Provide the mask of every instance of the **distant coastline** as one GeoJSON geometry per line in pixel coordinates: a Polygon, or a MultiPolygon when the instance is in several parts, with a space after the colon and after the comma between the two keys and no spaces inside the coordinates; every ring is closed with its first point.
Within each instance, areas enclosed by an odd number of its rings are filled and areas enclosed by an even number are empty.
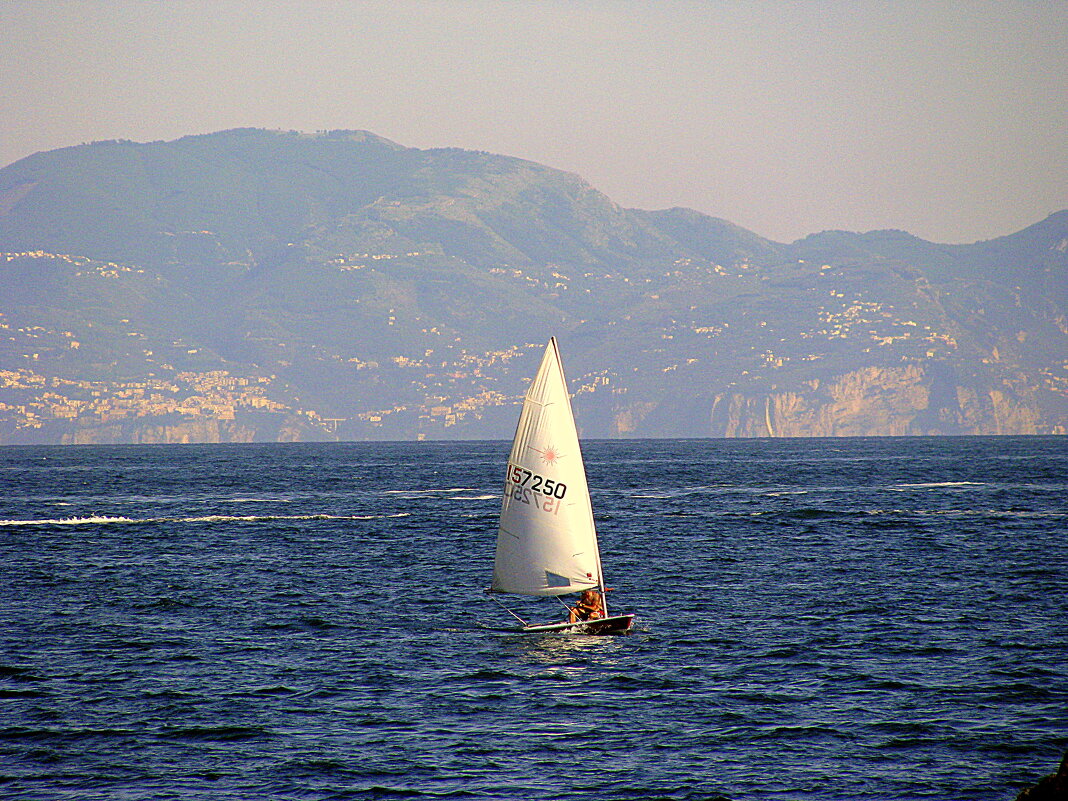
{"type": "Polygon", "coordinates": [[[0,442],[161,442],[472,439],[508,432],[536,354],[550,334],[559,337],[583,436],[606,438],[1053,434],[1068,433],[1068,211],[1058,212],[1014,234],[968,245],[933,244],[899,230],[817,233],[787,245],[683,207],[654,211],[621,208],[576,175],[513,157],[455,149],[419,150],[358,130],[312,134],[242,129],[151,143],[116,140],[36,154],[0,170],[0,442]]]}

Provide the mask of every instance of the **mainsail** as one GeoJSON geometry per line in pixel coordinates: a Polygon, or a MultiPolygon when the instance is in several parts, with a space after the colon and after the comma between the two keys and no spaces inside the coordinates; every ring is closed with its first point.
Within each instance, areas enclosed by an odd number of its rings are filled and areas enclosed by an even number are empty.
{"type": "Polygon", "coordinates": [[[491,591],[524,595],[551,596],[603,587],[601,567],[591,503],[574,420],[555,337],[546,346],[541,366],[527,391],[507,469],[491,591]]]}

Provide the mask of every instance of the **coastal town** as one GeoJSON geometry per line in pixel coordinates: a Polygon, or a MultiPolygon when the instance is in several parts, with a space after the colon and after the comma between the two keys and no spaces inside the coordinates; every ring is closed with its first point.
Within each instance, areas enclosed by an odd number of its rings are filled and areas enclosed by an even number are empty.
{"type": "MultiPolygon", "coordinates": [[[[334,416],[320,409],[303,407],[293,397],[293,390],[275,375],[237,375],[225,370],[175,372],[166,378],[147,378],[143,380],[80,380],[44,375],[27,368],[0,371],[0,425],[10,432],[39,430],[53,423],[68,423],[80,428],[150,420],[191,421],[235,421],[248,414],[275,415],[293,419],[328,436],[338,433],[340,427],[350,423],[371,431],[403,416],[428,431],[449,429],[466,419],[478,419],[490,408],[520,404],[522,392],[508,394],[487,388],[441,395],[442,387],[433,383],[436,374],[420,371],[412,383],[424,397],[423,403],[401,403],[386,407],[359,410],[347,417],[334,416]]],[[[607,374],[593,374],[576,384],[576,394],[592,393],[610,384],[607,374]]],[[[515,355],[518,349],[490,354],[467,362],[484,366],[515,355]]],[[[397,356],[397,365],[415,371],[428,365],[397,356]]],[[[468,376],[455,370],[462,365],[451,365],[450,380],[468,376]]]]}
{"type": "MultiPolygon", "coordinates": [[[[384,305],[367,337],[378,344],[374,355],[311,343],[302,346],[277,336],[257,340],[274,353],[257,364],[229,362],[201,341],[164,336],[151,319],[115,309],[113,319],[70,320],[65,328],[43,318],[12,317],[0,308],[0,441],[82,441],[89,429],[156,427],[150,436],[164,439],[205,437],[203,424],[244,426],[242,437],[300,438],[439,437],[520,403],[533,361],[545,342],[519,342],[495,349],[466,346],[456,328],[395,305],[384,305]],[[292,363],[299,359],[302,365],[318,365],[353,389],[344,399],[309,385],[292,363]]],[[[596,395],[599,408],[650,402],[669,380],[699,387],[713,379],[726,391],[776,392],[807,382],[828,380],[857,358],[887,368],[943,362],[962,358],[959,327],[940,323],[915,299],[903,304],[873,297],[838,267],[797,264],[793,269],[804,276],[802,299],[793,309],[772,309],[766,299],[735,306],[678,303],[689,294],[699,301],[708,281],[738,281],[756,299],[773,296],[777,282],[744,261],[727,268],[709,261],[681,258],[656,275],[633,278],[609,272],[569,272],[552,262],[537,269],[489,268],[488,277],[517,283],[555,302],[598,293],[623,298],[650,317],[639,349],[630,352],[625,367],[617,359],[573,374],[571,389],[577,399],[596,395]]],[[[141,267],[41,251],[0,253],[0,266],[61,269],[88,295],[102,287],[118,287],[135,299],[156,290],[162,279],[141,267]]],[[[346,252],[325,261],[324,266],[342,273],[374,274],[382,263],[425,259],[427,251],[401,253],[346,252]]],[[[1031,387],[1068,399],[1068,362],[1045,365],[1031,378],[1031,387]]],[[[612,341],[636,325],[631,312],[601,319],[597,336],[612,341]]],[[[972,341],[967,359],[996,366],[1003,357],[997,346],[978,354],[972,341]]]]}

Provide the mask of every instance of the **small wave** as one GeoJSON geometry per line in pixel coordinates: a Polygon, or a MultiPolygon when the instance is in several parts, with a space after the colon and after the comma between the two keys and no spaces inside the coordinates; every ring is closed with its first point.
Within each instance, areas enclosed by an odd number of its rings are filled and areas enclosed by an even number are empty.
{"type": "Polygon", "coordinates": [[[1033,519],[1062,518],[1068,516],[1068,512],[1050,511],[1024,511],[991,509],[949,509],[927,510],[893,510],[895,514],[912,515],[920,517],[971,517],[995,519],[1033,519]]]}
{"type": "Polygon", "coordinates": [[[269,731],[263,727],[231,726],[195,726],[182,728],[167,728],[160,732],[159,736],[168,739],[230,742],[231,741],[258,740],[271,736],[269,731]]]}
{"type": "Polygon", "coordinates": [[[698,485],[666,490],[650,487],[643,487],[636,490],[630,490],[623,488],[597,488],[598,493],[621,495],[639,499],[672,500],[689,498],[693,496],[701,497],[711,495],[715,496],[739,493],[753,494],[753,490],[727,485],[698,485]]]}
{"type": "Polygon", "coordinates": [[[295,689],[282,685],[271,686],[256,688],[249,693],[255,696],[290,696],[299,693],[295,689]]]}
{"type": "Polygon", "coordinates": [[[0,526],[78,526],[124,524],[193,523],[214,523],[296,521],[335,520],[364,521],[370,520],[409,517],[411,513],[396,513],[387,515],[342,515],[320,514],[296,515],[249,515],[245,516],[225,515],[211,515],[187,517],[165,517],[131,518],[123,516],[96,515],[83,517],[33,519],[0,519],[0,526]]]}
{"type": "Polygon", "coordinates": [[[86,517],[76,517],[64,518],[20,520],[6,519],[0,520],[0,525],[15,526],[56,525],[79,525],[125,523],[142,522],[134,519],[120,516],[90,516],[86,517]]]}
{"type": "Polygon", "coordinates": [[[452,488],[428,489],[392,490],[385,490],[382,494],[389,495],[412,496],[434,495],[435,494],[478,491],[478,488],[466,487],[456,487],[452,488]]]}
{"type": "Polygon", "coordinates": [[[180,600],[169,597],[160,597],[150,601],[134,604],[134,608],[145,609],[170,610],[192,608],[193,604],[180,600]]]}
{"type": "Polygon", "coordinates": [[[145,522],[172,522],[191,523],[206,522],[210,523],[219,522],[262,522],[291,520],[295,521],[310,520],[338,520],[373,519],[379,516],[339,516],[323,514],[312,514],[310,515],[252,515],[244,516],[222,515],[210,515],[197,517],[177,518],[172,519],[164,518],[146,520],[145,522]]]}
{"type": "Polygon", "coordinates": [[[805,507],[781,513],[783,517],[803,520],[833,518],[840,517],[854,517],[858,515],[858,512],[809,507],[805,507]]]}
{"type": "Polygon", "coordinates": [[[232,503],[291,503],[293,499],[289,498],[281,498],[277,497],[271,498],[247,497],[235,497],[228,499],[224,499],[225,502],[232,503]]]}
{"type": "Polygon", "coordinates": [[[40,690],[28,689],[24,690],[18,689],[6,689],[0,688],[0,699],[36,699],[49,697],[48,693],[40,690]]]}
{"type": "Polygon", "coordinates": [[[60,728],[49,727],[45,728],[32,728],[24,726],[16,726],[0,730],[0,741],[7,740],[49,743],[60,741],[73,741],[92,738],[109,738],[126,739],[135,734],[135,730],[127,729],[80,727],[60,728]]]}
{"type": "Polygon", "coordinates": [[[476,500],[495,500],[500,499],[500,495],[495,495],[489,494],[491,495],[463,496],[453,496],[451,500],[465,501],[476,500]]]}
{"type": "Polygon", "coordinates": [[[43,680],[42,678],[34,674],[31,668],[11,665],[0,664],[0,679],[6,679],[14,681],[34,682],[43,680]]]}
{"type": "Polygon", "coordinates": [[[950,488],[955,487],[979,487],[986,486],[986,483],[963,481],[950,481],[946,482],[906,483],[894,485],[890,489],[901,489],[905,490],[918,489],[950,488]]]}
{"type": "Polygon", "coordinates": [[[489,668],[485,668],[470,672],[448,676],[443,680],[450,683],[467,683],[471,682],[480,683],[502,683],[511,681],[517,678],[516,674],[489,668]]]}

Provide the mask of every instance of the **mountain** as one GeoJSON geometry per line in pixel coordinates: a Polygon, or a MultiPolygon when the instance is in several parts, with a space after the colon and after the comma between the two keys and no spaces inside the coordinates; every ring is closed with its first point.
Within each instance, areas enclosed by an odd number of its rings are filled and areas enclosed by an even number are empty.
{"type": "Polygon", "coordinates": [[[453,149],[410,149],[366,132],[338,131],[313,134],[243,129],[149,144],[113,140],[36,154],[0,171],[0,442],[109,442],[507,437],[514,426],[515,407],[548,335],[560,337],[584,436],[802,436],[1066,432],[1068,417],[1068,212],[1060,212],[1016,234],[970,245],[932,244],[901,231],[823,232],[786,245],[688,209],[648,211],[621,208],[575,175],[507,156],[453,149]]]}

